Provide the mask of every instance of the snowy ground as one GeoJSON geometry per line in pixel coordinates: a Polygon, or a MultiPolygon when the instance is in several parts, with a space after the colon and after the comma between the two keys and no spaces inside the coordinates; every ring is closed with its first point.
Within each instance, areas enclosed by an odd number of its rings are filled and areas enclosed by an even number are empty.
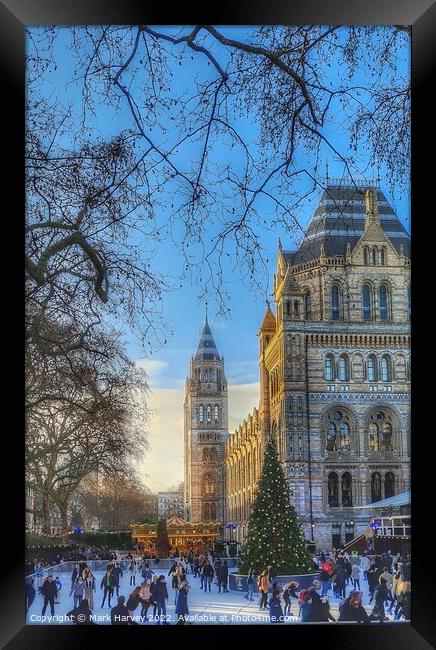
{"type": "MultiPolygon", "coordinates": [[[[188,596],[188,605],[191,619],[194,624],[214,624],[218,625],[233,624],[270,624],[268,610],[260,610],[258,606],[259,596],[254,594],[254,602],[249,602],[244,598],[244,594],[239,592],[219,593],[217,585],[212,584],[212,591],[205,593],[200,589],[200,580],[189,573],[187,577],[191,587],[188,596]]],[[[59,597],[60,603],[55,605],[55,616],[52,620],[49,605],[46,611],[44,620],[42,620],[43,597],[37,594],[33,603],[27,614],[26,623],[31,624],[55,624],[72,625],[72,622],[65,620],[65,614],[73,609],[73,596],[69,597],[70,584],[70,574],[60,575],[62,586],[59,597]]],[[[104,608],[100,607],[103,595],[100,585],[104,572],[99,571],[95,573],[96,581],[96,588],[93,613],[95,622],[99,624],[110,624],[110,609],[106,603],[104,608]]],[[[167,575],[169,569],[161,571],[166,577],[169,598],[167,602],[167,609],[168,621],[172,624],[176,623],[174,598],[175,594],[171,587],[171,579],[167,575]]],[[[126,596],[126,601],[133,588],[129,584],[129,575],[125,571],[120,582],[119,594],[126,596]]],[[[364,594],[363,603],[367,612],[371,612],[374,604],[369,605],[368,587],[366,581],[360,580],[360,587],[364,594]]],[[[337,619],[339,615],[338,604],[340,599],[334,598],[330,589],[329,596],[332,615],[337,619]]],[[[292,599],[292,615],[284,624],[299,623],[297,603],[292,599]]],[[[150,625],[155,625],[156,621],[142,621],[138,620],[139,624],[150,625]]],[[[136,580],[136,585],[140,585],[142,580],[141,575],[137,573],[136,580]]],[[[111,602],[111,608],[118,603],[115,595],[111,602]]],[[[142,606],[138,606],[135,615],[140,616],[142,606]]],[[[347,596],[352,588],[350,583],[346,590],[347,596]]],[[[152,616],[152,610],[148,609],[148,615],[152,616]]],[[[57,575],[54,569],[53,576],[57,575]]],[[[391,621],[393,616],[388,615],[391,621]]]]}

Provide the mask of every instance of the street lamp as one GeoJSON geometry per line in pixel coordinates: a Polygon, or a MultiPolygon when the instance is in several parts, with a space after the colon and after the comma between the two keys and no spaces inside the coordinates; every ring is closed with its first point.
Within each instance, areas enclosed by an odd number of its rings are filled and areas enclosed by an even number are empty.
{"type": "Polygon", "coordinates": [[[233,531],[236,527],[235,524],[231,523],[228,523],[226,527],[230,532],[229,549],[229,555],[231,555],[234,553],[233,542],[233,531]]]}
{"type": "Polygon", "coordinates": [[[80,534],[84,533],[83,532],[83,528],[79,527],[75,527],[73,530],[73,534],[74,532],[77,536],[77,552],[79,556],[79,544],[80,534]]]}

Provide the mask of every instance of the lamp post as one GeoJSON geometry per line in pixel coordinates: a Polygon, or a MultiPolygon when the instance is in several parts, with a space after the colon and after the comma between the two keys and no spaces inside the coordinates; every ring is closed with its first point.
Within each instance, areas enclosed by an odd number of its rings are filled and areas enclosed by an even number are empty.
{"type": "Polygon", "coordinates": [[[77,536],[77,553],[79,556],[79,544],[80,534],[84,533],[83,532],[83,528],[79,527],[75,527],[73,530],[73,531],[77,536]]]}
{"type": "Polygon", "coordinates": [[[234,550],[233,547],[233,531],[236,527],[235,524],[231,523],[228,523],[226,527],[230,532],[230,538],[229,542],[230,552],[229,554],[232,554],[234,550]]]}

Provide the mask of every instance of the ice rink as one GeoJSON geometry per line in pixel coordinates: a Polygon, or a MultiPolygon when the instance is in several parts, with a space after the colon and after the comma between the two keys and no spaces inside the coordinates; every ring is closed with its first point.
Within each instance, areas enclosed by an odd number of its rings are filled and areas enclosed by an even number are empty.
{"type": "MultiPolygon", "coordinates": [[[[200,579],[188,574],[187,578],[191,586],[188,596],[188,607],[193,624],[215,624],[219,625],[240,624],[269,624],[269,610],[260,610],[258,606],[259,598],[258,594],[253,595],[254,601],[250,602],[244,598],[244,593],[239,592],[219,593],[217,584],[212,584],[210,593],[205,593],[200,588],[200,579]]],[[[56,573],[55,567],[52,572],[54,579],[58,574],[62,584],[59,594],[59,604],[55,604],[55,616],[52,620],[49,605],[45,613],[45,620],[42,620],[43,597],[37,593],[34,601],[27,614],[26,620],[27,624],[73,625],[71,621],[65,620],[65,615],[74,608],[73,596],[69,596],[71,581],[71,573],[56,573]]],[[[96,590],[94,596],[94,607],[92,611],[96,624],[110,624],[110,609],[107,603],[101,608],[103,592],[100,586],[105,571],[97,571],[95,575],[96,581],[96,590]]],[[[155,570],[156,575],[165,575],[169,598],[167,602],[167,621],[174,625],[177,621],[175,614],[175,593],[171,587],[171,578],[167,575],[168,569],[155,570]]],[[[126,602],[134,587],[129,585],[130,575],[124,570],[120,583],[119,594],[125,596],[126,602]]],[[[368,614],[372,611],[374,604],[369,605],[368,587],[366,581],[360,580],[360,589],[364,594],[363,603],[368,614]]],[[[340,599],[334,598],[331,589],[328,594],[331,606],[331,612],[336,620],[339,616],[338,606],[340,599]]],[[[292,615],[286,620],[285,624],[299,623],[297,602],[292,598],[292,615]]],[[[138,618],[137,623],[145,625],[156,625],[155,621],[139,620],[141,612],[141,604],[134,613],[138,618]]],[[[140,573],[136,574],[136,586],[140,585],[142,580],[140,573]]],[[[117,604],[117,599],[115,594],[111,602],[111,608],[117,604]]],[[[347,596],[352,588],[350,583],[346,589],[347,596]]],[[[152,615],[152,608],[148,609],[148,617],[152,615]]],[[[393,616],[388,617],[393,621],[393,616]]]]}

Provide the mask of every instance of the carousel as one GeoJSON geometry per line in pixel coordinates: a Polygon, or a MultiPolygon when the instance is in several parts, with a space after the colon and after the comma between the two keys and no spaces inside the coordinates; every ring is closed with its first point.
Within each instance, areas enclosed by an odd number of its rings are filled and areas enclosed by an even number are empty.
{"type": "MultiPolygon", "coordinates": [[[[172,548],[178,550],[181,554],[192,552],[200,552],[212,547],[219,536],[220,532],[220,524],[217,522],[200,522],[196,523],[190,522],[178,517],[170,517],[166,522],[169,542],[172,548]]],[[[132,541],[140,547],[142,552],[151,555],[156,553],[155,543],[157,538],[157,524],[131,524],[130,526],[132,533],[132,541]]]]}

